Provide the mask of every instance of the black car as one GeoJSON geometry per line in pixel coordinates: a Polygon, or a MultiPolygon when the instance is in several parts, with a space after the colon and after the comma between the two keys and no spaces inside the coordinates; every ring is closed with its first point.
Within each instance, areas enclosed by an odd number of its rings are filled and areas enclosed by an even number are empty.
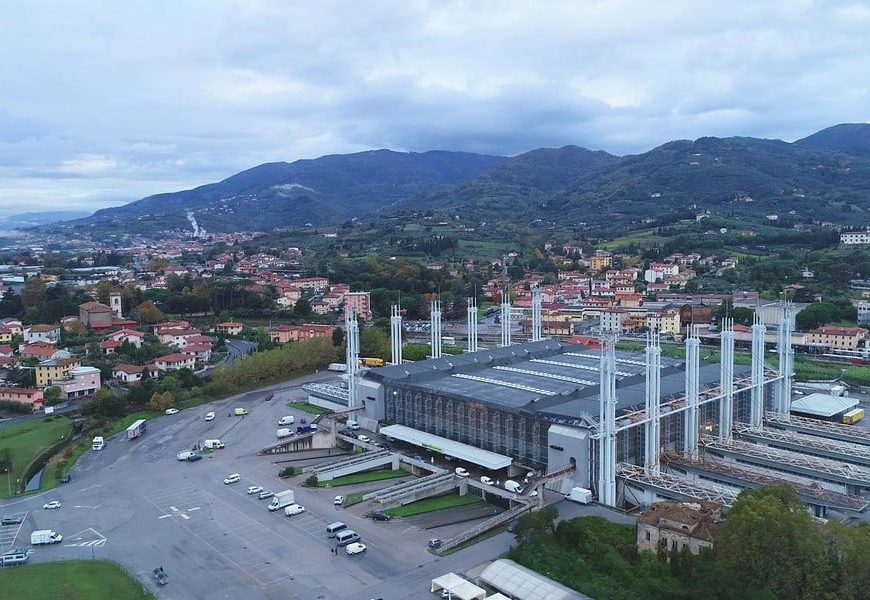
{"type": "Polygon", "coordinates": [[[165,571],[162,566],[153,570],[153,574],[156,580],[159,585],[166,585],[169,581],[168,575],[165,571]]]}
{"type": "Polygon", "coordinates": [[[71,475],[69,474],[65,474],[60,478],[60,482],[63,483],[69,483],[71,480],[71,475]]]}
{"type": "Polygon", "coordinates": [[[380,511],[372,512],[372,519],[376,521],[388,521],[392,518],[390,515],[384,512],[380,511]]]}
{"type": "Polygon", "coordinates": [[[23,522],[23,516],[4,516],[0,521],[0,525],[10,525],[19,524],[23,522]]]}
{"type": "Polygon", "coordinates": [[[193,454],[189,456],[188,456],[187,460],[190,462],[194,462],[203,459],[202,455],[197,454],[193,454]]]}

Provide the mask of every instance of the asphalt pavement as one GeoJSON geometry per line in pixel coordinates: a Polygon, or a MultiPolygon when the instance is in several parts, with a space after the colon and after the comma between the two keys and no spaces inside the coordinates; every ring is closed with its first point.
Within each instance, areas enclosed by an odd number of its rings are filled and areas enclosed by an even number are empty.
{"type": "Polygon", "coordinates": [[[398,518],[383,524],[363,517],[367,508],[360,505],[346,509],[332,504],[335,495],[357,491],[354,487],[315,489],[299,487],[304,475],[287,482],[276,477],[288,455],[258,456],[256,451],[274,442],[278,418],[287,414],[311,417],[287,407],[287,402],[305,399],[301,384],[334,376],[320,373],[149,421],[147,432],[136,441],[113,437],[102,452],[88,452],[72,470],[73,482],[48,492],[0,503],[2,515],[21,513],[25,518],[21,525],[0,528],[0,547],[29,546],[29,534],[36,529],[53,529],[65,536],[62,544],[35,547],[30,559],[35,563],[69,559],[107,559],[120,562],[146,584],[158,598],[283,599],[406,599],[427,597],[430,580],[448,571],[462,571],[498,556],[508,548],[512,537],[504,533],[443,559],[425,549],[430,533],[398,518]],[[266,510],[267,501],[245,493],[250,484],[273,490],[295,489],[296,501],[306,507],[306,513],[293,517],[266,510]],[[361,556],[333,555],[333,541],[325,535],[326,525],[339,519],[358,532],[369,549],[361,556]],[[220,438],[227,447],[208,453],[203,460],[192,463],[176,461],[176,452],[209,438],[220,438]],[[158,588],[150,573],[162,565],[170,576],[170,584],[158,588]],[[225,486],[222,479],[232,472],[241,474],[241,482],[225,486]],[[64,503],[59,510],[42,510],[43,503],[57,499],[64,503]],[[248,417],[228,416],[236,406],[248,408],[248,417]],[[213,422],[203,420],[208,410],[217,413],[213,422]],[[275,391],[274,400],[264,401],[268,391],[275,391]]]}

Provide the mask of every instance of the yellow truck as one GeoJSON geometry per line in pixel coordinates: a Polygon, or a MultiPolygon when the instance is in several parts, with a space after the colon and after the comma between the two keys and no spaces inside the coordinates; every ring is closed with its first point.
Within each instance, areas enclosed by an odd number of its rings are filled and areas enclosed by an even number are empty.
{"type": "Polygon", "coordinates": [[[861,408],[855,408],[845,413],[842,418],[842,422],[845,424],[854,424],[861,420],[864,416],[864,410],[861,408]]]}

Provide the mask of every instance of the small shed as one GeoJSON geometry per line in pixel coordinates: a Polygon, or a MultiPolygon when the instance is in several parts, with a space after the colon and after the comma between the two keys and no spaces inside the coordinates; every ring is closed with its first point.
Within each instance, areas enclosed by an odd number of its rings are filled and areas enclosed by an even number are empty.
{"type": "Polygon", "coordinates": [[[791,414],[830,421],[839,421],[843,414],[859,405],[859,400],[846,396],[837,396],[820,393],[812,393],[792,401],[790,408],[791,414]]]}

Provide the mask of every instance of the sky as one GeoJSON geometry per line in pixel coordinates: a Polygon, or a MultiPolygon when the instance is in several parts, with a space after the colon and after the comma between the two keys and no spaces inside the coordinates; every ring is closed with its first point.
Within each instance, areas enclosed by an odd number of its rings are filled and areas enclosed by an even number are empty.
{"type": "Polygon", "coordinates": [[[640,153],[672,139],[741,135],[794,140],[833,124],[870,120],[870,1],[743,0],[719,1],[526,0],[415,1],[147,0],[54,2],[3,0],[0,34],[0,215],[43,210],[89,210],[216,181],[258,164],[381,148],[408,151],[442,149],[513,155],[538,147],[572,144],[622,154],[640,153]]]}

